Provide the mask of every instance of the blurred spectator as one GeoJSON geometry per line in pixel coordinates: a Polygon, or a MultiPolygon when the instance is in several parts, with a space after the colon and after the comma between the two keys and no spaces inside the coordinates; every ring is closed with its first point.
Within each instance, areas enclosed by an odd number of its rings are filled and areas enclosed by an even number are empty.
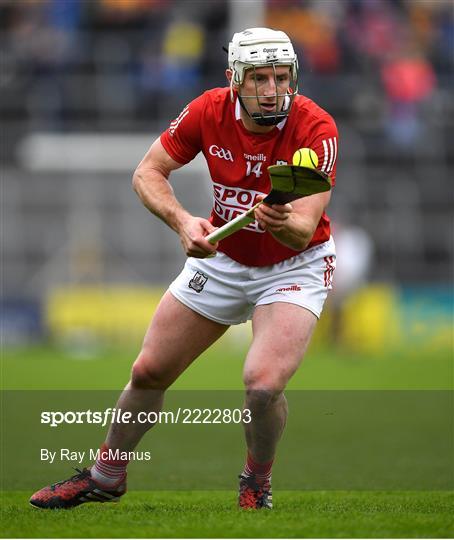
{"type": "Polygon", "coordinates": [[[387,121],[387,131],[392,142],[402,149],[411,149],[415,142],[422,133],[424,129],[420,111],[420,104],[432,96],[436,87],[436,79],[434,71],[428,61],[420,55],[411,53],[407,55],[401,55],[384,63],[381,72],[382,80],[389,106],[387,121]]]}
{"type": "Polygon", "coordinates": [[[372,239],[363,228],[345,223],[335,222],[332,227],[336,245],[336,268],[333,281],[333,290],[329,302],[332,321],[332,335],[335,343],[340,343],[342,339],[342,313],[343,307],[349,298],[366,284],[370,276],[374,249],[372,239]]]}
{"type": "Polygon", "coordinates": [[[275,7],[273,3],[267,14],[265,25],[274,28],[282,30],[288,34],[297,50],[301,61],[302,59],[309,70],[321,73],[328,73],[337,72],[340,67],[340,51],[336,37],[336,20],[327,16],[322,10],[308,9],[295,5],[289,5],[285,10],[279,2],[275,7]]]}
{"type": "Polygon", "coordinates": [[[353,53],[360,56],[364,66],[371,62],[380,62],[393,52],[401,38],[404,21],[399,17],[399,11],[396,5],[386,0],[367,0],[360,2],[349,2],[349,8],[344,27],[347,41],[353,53]]]}
{"type": "Polygon", "coordinates": [[[173,22],[168,27],[164,38],[163,47],[163,61],[164,65],[163,74],[163,78],[167,90],[171,92],[179,92],[182,88],[193,89],[198,83],[200,78],[201,62],[203,51],[205,38],[203,28],[196,23],[182,20],[173,22]]]}

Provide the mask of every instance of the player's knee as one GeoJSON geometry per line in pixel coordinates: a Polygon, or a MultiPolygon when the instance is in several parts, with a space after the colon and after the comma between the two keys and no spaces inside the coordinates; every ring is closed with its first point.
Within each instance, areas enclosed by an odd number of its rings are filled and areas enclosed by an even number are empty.
{"type": "Polygon", "coordinates": [[[131,376],[131,384],[134,388],[147,389],[154,389],[165,390],[170,385],[164,372],[161,368],[157,367],[145,350],[141,352],[132,367],[131,376]]]}
{"type": "Polygon", "coordinates": [[[272,396],[281,394],[285,388],[288,378],[285,373],[277,370],[249,369],[244,374],[244,383],[247,393],[261,392],[262,391],[266,392],[272,396]]]}
{"type": "Polygon", "coordinates": [[[244,381],[246,392],[246,402],[249,408],[256,410],[264,409],[272,405],[279,399],[285,387],[285,381],[275,372],[270,372],[261,370],[249,370],[244,373],[244,381]]]}

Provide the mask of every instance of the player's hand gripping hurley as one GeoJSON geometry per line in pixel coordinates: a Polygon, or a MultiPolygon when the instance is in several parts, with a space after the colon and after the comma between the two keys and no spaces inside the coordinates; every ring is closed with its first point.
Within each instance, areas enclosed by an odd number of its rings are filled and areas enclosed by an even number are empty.
{"type": "Polygon", "coordinates": [[[215,231],[207,235],[206,239],[213,244],[227,237],[251,223],[255,220],[254,212],[261,204],[265,203],[270,205],[275,204],[285,204],[297,199],[308,196],[328,191],[331,189],[331,180],[329,176],[322,172],[316,169],[306,167],[291,165],[273,165],[268,167],[268,172],[271,180],[272,188],[271,192],[266,196],[264,200],[259,202],[247,211],[241,214],[215,231]]]}

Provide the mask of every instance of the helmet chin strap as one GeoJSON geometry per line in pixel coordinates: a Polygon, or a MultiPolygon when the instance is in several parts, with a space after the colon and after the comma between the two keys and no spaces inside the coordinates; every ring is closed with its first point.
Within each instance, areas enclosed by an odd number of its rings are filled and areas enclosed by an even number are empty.
{"type": "MultiPolygon", "coordinates": [[[[247,108],[240,94],[238,92],[238,97],[240,104],[242,108],[246,113],[257,125],[264,126],[271,126],[279,124],[283,120],[288,116],[289,111],[289,107],[286,108],[286,110],[282,110],[278,112],[263,113],[263,112],[250,113],[247,108]]],[[[285,105],[289,105],[288,101],[290,98],[290,96],[286,96],[284,100],[283,108],[285,105]]]]}

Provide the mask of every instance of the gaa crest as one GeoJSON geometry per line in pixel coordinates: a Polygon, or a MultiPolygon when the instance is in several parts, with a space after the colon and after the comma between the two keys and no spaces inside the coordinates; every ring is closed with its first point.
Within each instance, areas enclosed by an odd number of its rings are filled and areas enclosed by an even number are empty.
{"type": "Polygon", "coordinates": [[[204,286],[208,279],[208,276],[207,276],[202,273],[198,271],[197,271],[190,281],[189,282],[188,286],[194,290],[198,293],[199,293],[203,290],[204,286]]]}

